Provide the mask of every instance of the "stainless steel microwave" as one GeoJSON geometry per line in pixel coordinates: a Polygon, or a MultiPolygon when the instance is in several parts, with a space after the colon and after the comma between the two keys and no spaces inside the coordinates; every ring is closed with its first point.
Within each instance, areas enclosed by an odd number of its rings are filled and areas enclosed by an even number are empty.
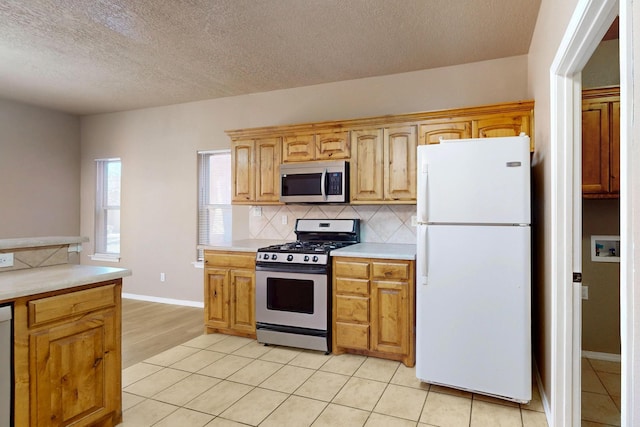
{"type": "Polygon", "coordinates": [[[348,161],[328,161],[326,162],[291,163],[280,165],[280,201],[287,203],[344,203],[349,201],[348,191],[349,181],[348,161]]]}

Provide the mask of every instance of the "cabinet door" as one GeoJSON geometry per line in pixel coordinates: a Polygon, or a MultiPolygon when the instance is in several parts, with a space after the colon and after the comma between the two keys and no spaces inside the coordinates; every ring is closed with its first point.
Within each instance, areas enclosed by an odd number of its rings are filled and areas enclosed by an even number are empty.
{"type": "Polygon", "coordinates": [[[255,191],[254,152],[254,140],[233,141],[231,154],[232,160],[232,183],[233,187],[232,198],[232,202],[241,202],[248,203],[255,200],[255,191]]]}
{"type": "Polygon", "coordinates": [[[381,129],[353,131],[351,139],[352,139],[351,196],[351,201],[380,201],[384,199],[383,190],[383,176],[384,172],[383,157],[383,133],[381,129]]]}
{"type": "Polygon", "coordinates": [[[338,132],[334,132],[318,133],[316,136],[316,154],[315,156],[316,160],[329,160],[348,159],[350,156],[350,148],[349,131],[340,131],[338,132]]]}
{"type": "Polygon", "coordinates": [[[609,123],[608,102],[583,102],[582,113],[582,189],[583,193],[605,193],[610,190],[609,181],[609,156],[610,152],[609,135],[609,123]]]}
{"type": "Polygon", "coordinates": [[[441,139],[464,139],[471,138],[471,124],[470,120],[465,122],[449,122],[424,124],[420,125],[420,145],[433,144],[438,144],[441,139]]]}
{"type": "Polygon", "coordinates": [[[384,166],[384,192],[385,200],[406,201],[416,201],[416,165],[417,143],[417,134],[415,126],[402,126],[400,127],[384,128],[384,154],[385,159],[384,166]]]}
{"type": "Polygon", "coordinates": [[[523,132],[530,136],[530,123],[529,116],[523,115],[507,115],[503,116],[474,120],[472,122],[472,138],[479,138],[498,137],[519,136],[522,131],[523,132]]]}
{"type": "Polygon", "coordinates": [[[255,166],[257,176],[255,196],[255,200],[259,202],[278,202],[280,193],[279,184],[279,174],[281,143],[279,138],[260,139],[255,141],[255,166]]]}
{"type": "Polygon", "coordinates": [[[613,193],[619,193],[620,189],[620,102],[611,102],[611,130],[610,153],[610,191],[613,193]]]}
{"type": "Polygon", "coordinates": [[[31,365],[32,397],[32,425],[55,426],[76,423],[80,425],[91,425],[100,419],[117,410],[121,389],[118,338],[117,320],[113,309],[91,314],[81,319],[40,331],[31,335],[29,348],[36,366],[31,365]]]}
{"type": "Polygon", "coordinates": [[[255,333],[255,272],[248,270],[231,270],[230,273],[230,305],[231,309],[230,324],[231,329],[243,332],[251,333],[255,333]]]}
{"type": "Polygon", "coordinates": [[[205,284],[205,303],[206,311],[205,313],[207,326],[215,328],[229,328],[229,297],[228,293],[229,283],[229,270],[213,268],[205,268],[206,277],[205,284]]]}
{"type": "Polygon", "coordinates": [[[315,159],[315,135],[311,134],[312,135],[298,135],[285,137],[283,143],[283,162],[287,162],[310,161],[315,159]]]}
{"type": "Polygon", "coordinates": [[[375,351],[399,354],[409,354],[409,334],[412,326],[409,321],[408,298],[408,286],[406,282],[372,281],[371,304],[371,348],[375,351]]]}

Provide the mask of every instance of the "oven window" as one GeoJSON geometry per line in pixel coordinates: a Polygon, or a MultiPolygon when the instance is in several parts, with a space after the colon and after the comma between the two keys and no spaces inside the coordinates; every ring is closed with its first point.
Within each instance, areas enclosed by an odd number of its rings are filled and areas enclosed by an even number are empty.
{"type": "Polygon", "coordinates": [[[283,278],[267,278],[267,309],[272,310],[301,313],[309,314],[313,314],[314,310],[313,304],[314,300],[314,290],[313,286],[314,282],[311,280],[289,279],[283,278]]]}
{"type": "Polygon", "coordinates": [[[310,174],[291,174],[282,177],[282,196],[288,196],[313,195],[321,195],[321,183],[322,173],[312,173],[310,174]]]}

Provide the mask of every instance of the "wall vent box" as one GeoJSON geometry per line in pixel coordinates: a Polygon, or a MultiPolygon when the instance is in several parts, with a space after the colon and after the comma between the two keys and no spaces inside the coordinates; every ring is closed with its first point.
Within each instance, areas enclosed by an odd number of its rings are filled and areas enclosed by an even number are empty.
{"type": "Polygon", "coordinates": [[[620,262],[620,236],[592,235],[591,238],[591,260],[594,262],[620,262]]]}

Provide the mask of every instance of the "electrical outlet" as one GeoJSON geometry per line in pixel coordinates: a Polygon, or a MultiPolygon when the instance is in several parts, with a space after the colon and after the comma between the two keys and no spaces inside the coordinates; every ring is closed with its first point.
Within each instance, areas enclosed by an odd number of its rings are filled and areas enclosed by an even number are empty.
{"type": "Polygon", "coordinates": [[[288,219],[287,215],[282,215],[281,220],[282,224],[286,224],[285,225],[288,223],[288,219]]]}
{"type": "Polygon", "coordinates": [[[257,206],[252,208],[252,213],[254,217],[261,217],[262,215],[262,208],[259,206],[257,206]]]}
{"type": "Polygon", "coordinates": [[[583,300],[587,300],[589,299],[588,290],[588,286],[582,285],[581,288],[581,296],[583,300]]]}
{"type": "Polygon", "coordinates": [[[0,253],[0,268],[8,267],[12,267],[14,264],[14,254],[12,253],[0,253]]]}
{"type": "Polygon", "coordinates": [[[161,272],[163,273],[160,273],[160,280],[161,282],[165,282],[165,277],[166,279],[165,273],[161,272]]]}
{"type": "Polygon", "coordinates": [[[411,226],[416,227],[417,227],[417,216],[415,215],[413,216],[411,216],[411,226]]]}

